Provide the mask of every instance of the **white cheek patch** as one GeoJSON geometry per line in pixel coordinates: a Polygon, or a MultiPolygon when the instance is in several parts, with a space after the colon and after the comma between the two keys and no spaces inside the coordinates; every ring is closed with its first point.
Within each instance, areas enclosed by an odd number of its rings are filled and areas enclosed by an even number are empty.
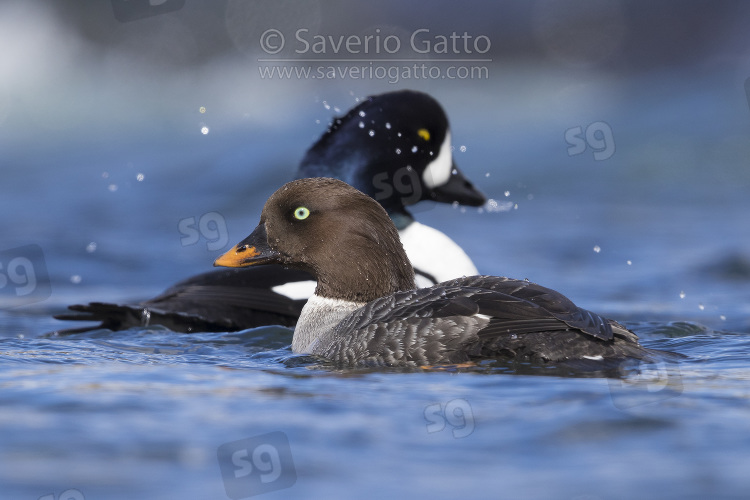
{"type": "Polygon", "coordinates": [[[445,138],[441,146],[437,157],[431,162],[428,165],[424,171],[422,177],[424,184],[431,189],[446,184],[449,180],[452,173],[453,166],[451,134],[447,130],[445,138]]]}

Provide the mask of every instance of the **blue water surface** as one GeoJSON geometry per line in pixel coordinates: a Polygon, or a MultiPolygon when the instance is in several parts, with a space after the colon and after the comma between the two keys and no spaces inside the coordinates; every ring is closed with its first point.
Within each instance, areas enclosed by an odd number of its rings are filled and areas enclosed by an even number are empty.
{"type": "Polygon", "coordinates": [[[242,2],[186,3],[182,9],[126,22],[115,20],[109,3],[80,12],[68,1],[53,9],[40,2],[10,2],[0,8],[0,37],[12,55],[0,69],[6,83],[0,92],[0,499],[346,498],[670,499],[747,498],[750,493],[750,153],[750,113],[744,86],[750,72],[742,21],[750,17],[746,8],[711,5],[715,25],[666,2],[652,12],[627,5],[600,10],[583,46],[555,31],[575,19],[551,23],[553,4],[475,3],[476,11],[442,1],[434,14],[402,5],[341,7],[312,3],[297,18],[261,1],[251,16],[242,2]],[[333,368],[290,351],[292,330],[273,326],[239,332],[180,334],[155,325],[116,332],[101,330],[64,336],[54,333],[70,325],[52,318],[74,302],[146,300],[180,279],[211,269],[214,258],[251,232],[268,195],[293,176],[298,160],[333,118],[368,94],[411,87],[434,94],[450,115],[457,164],[492,200],[481,210],[425,203],[413,208],[416,219],[443,231],[462,245],[483,273],[525,278],[561,291],[579,305],[627,324],[647,347],[682,353],[683,362],[654,364],[611,378],[491,362],[471,370],[350,370],[333,368]],[[291,40],[297,27],[313,33],[370,33],[376,27],[406,40],[415,29],[484,33],[493,41],[488,79],[262,80],[257,40],[266,28],[277,28],[291,40]],[[691,45],[684,52],[669,44],[675,39],[691,45]]]}

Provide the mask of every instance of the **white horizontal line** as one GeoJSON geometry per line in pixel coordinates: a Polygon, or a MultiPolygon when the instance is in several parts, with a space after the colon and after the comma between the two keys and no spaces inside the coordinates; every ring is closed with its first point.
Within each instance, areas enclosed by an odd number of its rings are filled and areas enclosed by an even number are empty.
{"type": "Polygon", "coordinates": [[[492,62],[492,59],[276,59],[258,58],[257,62],[329,62],[333,63],[338,62],[379,62],[383,63],[388,62],[471,62],[492,62]]]}

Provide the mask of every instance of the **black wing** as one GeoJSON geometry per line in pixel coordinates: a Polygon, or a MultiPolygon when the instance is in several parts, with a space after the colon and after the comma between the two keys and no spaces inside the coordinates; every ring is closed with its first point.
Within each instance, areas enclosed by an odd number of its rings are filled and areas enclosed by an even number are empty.
{"type": "MultiPolygon", "coordinates": [[[[613,340],[613,333],[611,321],[583,308],[578,307],[570,300],[559,292],[525,280],[517,280],[503,277],[485,276],[474,276],[459,278],[438,284],[445,287],[459,286],[484,289],[498,292],[518,300],[513,310],[516,315],[523,309],[529,317],[508,318],[509,326],[515,321],[515,328],[531,328],[531,332],[539,329],[532,326],[543,319],[547,320],[554,319],[561,321],[571,329],[576,329],[590,336],[604,340],[613,340]],[[529,304],[537,305],[538,309],[528,308],[529,304]],[[521,310],[517,308],[522,304],[521,310]]],[[[492,311],[492,305],[484,301],[485,305],[483,314],[494,315],[492,311]]],[[[499,319],[503,317],[504,308],[501,307],[496,317],[499,319]]],[[[511,301],[504,300],[500,303],[510,305],[511,301]]]]}
{"type": "Polygon", "coordinates": [[[293,282],[312,280],[310,275],[301,271],[291,270],[269,265],[256,268],[218,270],[194,276],[176,284],[157,297],[140,303],[128,304],[91,303],[86,305],[73,305],[68,308],[81,314],[62,314],[54,317],[63,320],[86,321],[97,321],[101,323],[96,326],[65,330],[59,333],[72,333],[102,328],[114,330],[119,330],[140,326],[159,324],[177,332],[220,331],[234,331],[272,324],[294,327],[306,299],[295,300],[273,291],[273,287],[293,282]]]}

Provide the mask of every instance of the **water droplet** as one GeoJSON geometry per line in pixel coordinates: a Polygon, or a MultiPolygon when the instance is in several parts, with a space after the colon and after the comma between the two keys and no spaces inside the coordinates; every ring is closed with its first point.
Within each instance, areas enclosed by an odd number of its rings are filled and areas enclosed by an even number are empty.
{"type": "Polygon", "coordinates": [[[136,179],[138,182],[142,182],[144,179],[144,175],[143,173],[139,173],[136,175],[136,179]]]}
{"type": "Polygon", "coordinates": [[[364,128],[365,126],[364,122],[360,121],[359,124],[359,128],[364,128]]]}
{"type": "Polygon", "coordinates": [[[682,291],[679,293],[679,297],[682,299],[684,299],[686,295],[684,291],[682,291]]]}
{"type": "Polygon", "coordinates": [[[402,133],[400,132],[398,132],[397,135],[397,137],[402,137],[402,133]]]}
{"type": "Polygon", "coordinates": [[[202,105],[199,109],[199,111],[202,115],[203,114],[206,112],[206,108],[203,106],[202,105]]]}
{"type": "Polygon", "coordinates": [[[504,202],[500,203],[494,199],[489,199],[485,205],[485,209],[486,209],[488,213],[502,212],[509,211],[514,205],[510,202],[504,202]]]}
{"type": "Polygon", "coordinates": [[[412,153],[416,153],[418,151],[418,147],[416,145],[412,147],[411,151],[412,153]]]}
{"type": "Polygon", "coordinates": [[[373,137],[375,135],[375,131],[371,129],[368,133],[370,137],[373,137]]]}
{"type": "Polygon", "coordinates": [[[389,130],[391,129],[391,124],[388,122],[386,122],[385,125],[386,129],[390,129],[389,130]]]}
{"type": "Polygon", "coordinates": [[[366,115],[364,111],[360,110],[358,114],[359,114],[360,117],[365,117],[365,115],[366,115]]]}
{"type": "Polygon", "coordinates": [[[110,192],[114,192],[118,190],[118,186],[115,184],[110,184],[108,187],[108,189],[110,192]]]}
{"type": "Polygon", "coordinates": [[[331,108],[331,106],[326,102],[328,101],[323,101],[324,108],[327,110],[330,110],[331,108]]]}
{"type": "Polygon", "coordinates": [[[151,314],[150,310],[146,309],[148,308],[143,308],[141,312],[141,325],[144,326],[148,326],[150,322],[151,314]]]}
{"type": "Polygon", "coordinates": [[[399,155],[401,154],[401,150],[400,148],[396,148],[395,151],[396,154],[399,155]]]}
{"type": "Polygon", "coordinates": [[[698,305],[698,306],[700,310],[704,310],[705,308],[703,304],[702,303],[698,305]]]}
{"type": "Polygon", "coordinates": [[[91,253],[95,252],[97,248],[97,243],[95,242],[90,242],[86,247],[86,252],[91,253]]]}
{"type": "Polygon", "coordinates": [[[205,125],[201,127],[201,132],[203,135],[207,135],[209,132],[209,128],[205,125]]]}
{"type": "Polygon", "coordinates": [[[467,149],[465,145],[463,145],[459,147],[461,153],[466,152],[467,149]]]}
{"type": "Polygon", "coordinates": [[[594,252],[599,253],[600,253],[601,249],[600,246],[596,245],[593,248],[594,252]]]}
{"type": "Polygon", "coordinates": [[[726,316],[724,315],[720,315],[720,319],[723,321],[727,320],[726,319],[726,316]]]}
{"type": "Polygon", "coordinates": [[[490,177],[490,173],[488,171],[485,175],[486,178],[490,177]]]}
{"type": "Polygon", "coordinates": [[[632,261],[631,260],[627,260],[626,262],[628,266],[632,265],[632,261]]]}
{"type": "Polygon", "coordinates": [[[102,174],[102,178],[107,179],[109,177],[109,173],[107,172],[103,172],[102,174]]]}
{"type": "Polygon", "coordinates": [[[505,197],[509,197],[510,195],[510,191],[506,190],[504,193],[505,197]]]}
{"type": "Polygon", "coordinates": [[[71,283],[75,284],[79,284],[80,283],[82,279],[80,275],[72,275],[70,278],[71,283]]]}

